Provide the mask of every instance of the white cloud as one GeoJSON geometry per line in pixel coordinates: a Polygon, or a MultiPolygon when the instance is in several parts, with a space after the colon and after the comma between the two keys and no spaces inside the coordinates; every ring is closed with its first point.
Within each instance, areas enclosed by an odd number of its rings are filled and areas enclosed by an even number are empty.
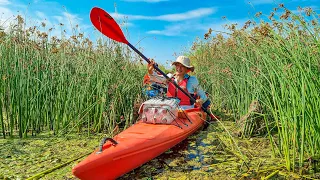
{"type": "Polygon", "coordinates": [[[78,33],[79,31],[82,33],[87,30],[91,26],[82,23],[82,18],[79,17],[79,15],[65,12],[60,13],[62,14],[56,16],[48,17],[49,20],[47,21],[46,22],[49,28],[53,25],[54,29],[51,33],[52,36],[57,36],[58,38],[61,34],[61,31],[64,30],[67,32],[67,36],[69,36],[75,33],[75,31],[76,29],[78,33]]]}
{"type": "Polygon", "coordinates": [[[229,33],[231,32],[227,29],[225,27],[226,24],[238,24],[238,28],[242,27],[246,21],[245,19],[237,19],[239,20],[225,21],[220,21],[218,22],[216,21],[208,23],[192,22],[187,21],[182,23],[170,25],[165,27],[163,30],[153,30],[146,32],[149,34],[154,34],[166,36],[186,36],[191,32],[195,32],[195,31],[203,33],[203,35],[207,32],[210,27],[214,32],[211,34],[216,34],[215,30],[216,31],[229,33]]]}
{"type": "Polygon", "coordinates": [[[184,36],[184,34],[183,34],[188,27],[184,27],[187,25],[184,23],[180,23],[182,24],[175,24],[170,26],[166,26],[164,30],[153,30],[146,32],[149,34],[154,34],[168,36],[184,36]]]}
{"type": "Polygon", "coordinates": [[[52,16],[54,19],[55,20],[62,23],[62,21],[64,21],[63,17],[61,16],[52,16]]]}
{"type": "Polygon", "coordinates": [[[192,10],[184,13],[176,14],[171,14],[159,16],[158,17],[159,20],[173,21],[177,21],[191,19],[200,17],[212,14],[216,12],[216,8],[199,8],[201,9],[192,10]]]}
{"type": "Polygon", "coordinates": [[[213,7],[211,8],[201,8],[189,11],[182,13],[173,14],[169,14],[157,16],[151,16],[135,15],[131,15],[111,13],[111,16],[115,17],[118,19],[122,19],[127,17],[130,20],[153,20],[172,21],[179,21],[197,18],[209,15],[215,13],[217,10],[218,9],[213,7]]]}
{"type": "Polygon", "coordinates": [[[125,22],[121,23],[118,24],[122,27],[132,27],[135,25],[133,23],[125,22]]]}
{"type": "Polygon", "coordinates": [[[47,18],[45,14],[43,12],[37,11],[35,13],[38,18],[43,19],[43,20],[47,18]]]}
{"type": "Polygon", "coordinates": [[[170,0],[123,0],[121,1],[130,2],[143,2],[152,3],[156,3],[161,2],[168,1],[170,0]]]}
{"type": "Polygon", "coordinates": [[[2,7],[0,7],[0,13],[1,11],[0,18],[0,27],[5,28],[5,29],[9,26],[10,22],[14,19],[14,15],[12,11],[8,8],[2,7]]]}
{"type": "Polygon", "coordinates": [[[0,0],[0,5],[7,5],[12,4],[7,0],[0,0]]]}
{"type": "Polygon", "coordinates": [[[63,12],[64,20],[65,21],[67,21],[70,25],[70,27],[75,27],[73,26],[79,25],[81,24],[82,18],[81,19],[78,15],[65,12],[63,12]]]}
{"type": "Polygon", "coordinates": [[[267,4],[276,4],[281,3],[277,0],[246,0],[247,3],[250,4],[256,5],[267,4]]]}
{"type": "MultiPolygon", "coordinates": [[[[60,39],[61,32],[65,30],[67,37],[76,33],[84,33],[86,34],[88,30],[91,26],[83,23],[83,19],[77,14],[69,13],[59,4],[55,2],[45,2],[41,0],[34,0],[33,2],[38,4],[32,4],[28,7],[33,10],[26,10],[26,4],[18,3],[13,4],[15,5],[8,4],[8,6],[0,6],[0,25],[7,30],[11,23],[16,23],[16,19],[14,16],[21,14],[24,10],[27,14],[22,16],[25,20],[26,24],[26,28],[33,26],[38,26],[40,31],[46,31],[50,28],[52,28],[52,32],[50,32],[50,36],[56,36],[60,39]],[[56,14],[54,15],[50,14],[45,11],[41,11],[45,8],[43,7],[52,7],[50,13],[56,14]],[[41,27],[42,22],[46,24],[45,28],[41,27]],[[60,23],[65,24],[62,26],[60,26],[60,23]]],[[[6,0],[0,0],[0,4],[6,2],[6,0]]]]}

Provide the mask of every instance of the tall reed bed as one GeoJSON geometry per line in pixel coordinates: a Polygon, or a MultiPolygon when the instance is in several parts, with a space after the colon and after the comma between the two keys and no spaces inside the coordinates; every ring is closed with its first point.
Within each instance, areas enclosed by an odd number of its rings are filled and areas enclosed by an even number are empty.
{"type": "Polygon", "coordinates": [[[309,8],[299,8],[300,14],[294,14],[281,4],[268,16],[257,13],[255,18],[246,22],[243,28],[237,28],[236,24],[228,25],[230,33],[224,34],[220,33],[212,36],[212,29],[205,36],[205,40],[196,41],[190,53],[199,68],[198,75],[206,89],[212,94],[214,104],[231,113],[242,128],[242,134],[249,136],[256,135],[263,130],[268,134],[271,142],[274,146],[274,152],[282,156],[286,161],[287,170],[294,170],[299,164],[300,168],[305,161],[315,159],[320,153],[320,68],[319,15],[309,8]]]}
{"type": "Polygon", "coordinates": [[[94,43],[80,33],[67,38],[63,35],[61,39],[49,36],[50,32],[40,32],[36,26],[24,30],[22,17],[18,16],[16,25],[12,27],[9,33],[1,32],[0,49],[0,113],[1,133],[3,137],[17,135],[25,137],[49,130],[55,134],[61,135],[70,132],[85,132],[89,133],[105,131],[110,132],[120,123],[128,126],[133,120],[133,106],[141,91],[141,78],[144,72],[133,59],[127,48],[120,45],[110,40],[99,39],[94,43]]]}

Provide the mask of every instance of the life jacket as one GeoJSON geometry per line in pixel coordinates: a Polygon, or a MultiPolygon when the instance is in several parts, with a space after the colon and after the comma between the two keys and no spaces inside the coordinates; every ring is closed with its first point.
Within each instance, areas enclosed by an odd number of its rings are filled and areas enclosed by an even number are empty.
{"type": "MultiPolygon", "coordinates": [[[[175,86],[173,83],[169,82],[168,84],[167,97],[176,97],[180,99],[180,105],[192,105],[190,101],[190,98],[186,95],[180,90],[176,87],[175,86]]],[[[189,93],[187,89],[187,84],[190,77],[189,75],[188,77],[181,81],[181,82],[177,84],[188,93],[189,93]]]]}

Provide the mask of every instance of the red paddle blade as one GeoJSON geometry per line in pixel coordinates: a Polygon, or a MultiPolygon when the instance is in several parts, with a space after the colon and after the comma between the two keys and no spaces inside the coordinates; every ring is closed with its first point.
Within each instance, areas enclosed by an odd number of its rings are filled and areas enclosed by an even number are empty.
{"type": "Polygon", "coordinates": [[[107,12],[100,8],[96,7],[95,7],[91,10],[90,15],[90,19],[92,23],[101,33],[110,38],[116,41],[128,44],[128,42],[125,37],[122,31],[119,26],[116,22],[107,12]]]}

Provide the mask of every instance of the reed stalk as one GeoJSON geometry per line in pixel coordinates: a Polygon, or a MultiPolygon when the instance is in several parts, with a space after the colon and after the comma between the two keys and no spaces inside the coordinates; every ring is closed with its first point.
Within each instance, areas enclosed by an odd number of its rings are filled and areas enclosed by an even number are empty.
{"type": "Polygon", "coordinates": [[[234,24],[228,25],[226,29],[230,32],[227,36],[220,33],[214,35],[210,29],[205,36],[205,40],[196,40],[189,54],[199,67],[197,74],[201,82],[213,97],[214,107],[231,113],[237,123],[242,124],[242,134],[248,137],[268,134],[271,144],[276,146],[280,150],[278,155],[273,146],[274,155],[283,157],[286,161],[286,168],[293,171],[304,165],[304,161],[309,157],[317,157],[320,153],[319,109],[320,95],[318,88],[320,84],[319,79],[320,75],[319,66],[320,52],[318,15],[309,8],[302,9],[299,15],[294,14],[283,6],[276,8],[276,12],[271,12],[270,16],[257,17],[246,22],[244,26],[239,28],[234,24]],[[258,102],[261,107],[252,110],[251,106],[252,102],[258,102]]]}

